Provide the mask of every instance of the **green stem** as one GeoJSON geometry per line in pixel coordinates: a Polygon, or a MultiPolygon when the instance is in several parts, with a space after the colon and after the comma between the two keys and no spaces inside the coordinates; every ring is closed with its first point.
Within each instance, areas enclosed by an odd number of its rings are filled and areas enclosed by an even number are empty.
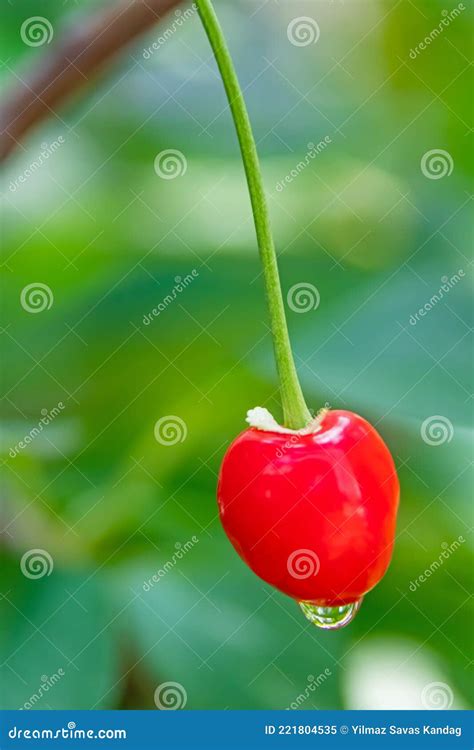
{"type": "Polygon", "coordinates": [[[311,415],[305,402],[298,378],[292,353],[285,314],[275,250],[259,161],[254,137],[242,92],[224,36],[212,4],[211,0],[196,0],[201,19],[215,56],[223,81],[236,129],[244,165],[249,190],[264,278],[279,379],[285,426],[292,429],[298,429],[306,425],[311,419],[311,415]]]}

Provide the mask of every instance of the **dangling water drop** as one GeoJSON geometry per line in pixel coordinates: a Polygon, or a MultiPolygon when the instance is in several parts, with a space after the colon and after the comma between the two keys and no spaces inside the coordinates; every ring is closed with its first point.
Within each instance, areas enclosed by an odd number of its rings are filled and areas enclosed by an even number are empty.
{"type": "Polygon", "coordinates": [[[305,616],[311,623],[320,628],[328,630],[334,630],[343,628],[351,622],[355,617],[362,603],[362,598],[352,603],[338,606],[319,606],[309,602],[299,601],[299,605],[305,616]]]}

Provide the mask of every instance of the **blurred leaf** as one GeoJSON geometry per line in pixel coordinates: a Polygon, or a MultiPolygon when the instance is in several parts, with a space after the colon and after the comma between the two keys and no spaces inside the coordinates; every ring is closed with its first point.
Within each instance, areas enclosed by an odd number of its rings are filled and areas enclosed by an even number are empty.
{"type": "Polygon", "coordinates": [[[3,572],[9,588],[1,602],[3,630],[0,646],[4,663],[2,679],[9,689],[3,692],[3,708],[19,709],[27,702],[35,708],[67,709],[73,706],[78,709],[111,708],[117,699],[116,681],[119,675],[119,651],[113,628],[109,627],[116,613],[97,579],[93,580],[87,572],[68,574],[54,569],[50,576],[32,580],[21,575],[19,567],[2,563],[3,572]],[[49,687],[39,690],[44,681],[49,687]],[[53,686],[48,684],[53,677],[53,686]]]}

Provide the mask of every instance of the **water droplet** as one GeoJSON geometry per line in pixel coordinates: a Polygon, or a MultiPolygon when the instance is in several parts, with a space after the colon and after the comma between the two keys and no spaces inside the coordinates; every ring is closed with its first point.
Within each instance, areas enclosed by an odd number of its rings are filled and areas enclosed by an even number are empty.
{"type": "Polygon", "coordinates": [[[319,606],[308,602],[300,601],[299,605],[305,616],[311,623],[320,628],[328,630],[334,630],[342,628],[349,624],[355,617],[362,603],[362,598],[355,602],[348,604],[337,606],[319,606]]]}

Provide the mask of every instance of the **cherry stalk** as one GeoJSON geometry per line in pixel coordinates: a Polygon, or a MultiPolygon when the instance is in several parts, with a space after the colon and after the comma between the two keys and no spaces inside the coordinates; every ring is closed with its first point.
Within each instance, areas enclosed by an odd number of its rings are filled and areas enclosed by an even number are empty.
{"type": "Polygon", "coordinates": [[[305,402],[298,378],[291,348],[282,295],[275,249],[257,150],[248,114],[235,69],[220,25],[210,0],[197,0],[198,10],[215,56],[222,78],[237,132],[249,190],[262,266],[278,373],[285,426],[292,429],[303,428],[311,419],[311,414],[305,402]]]}

